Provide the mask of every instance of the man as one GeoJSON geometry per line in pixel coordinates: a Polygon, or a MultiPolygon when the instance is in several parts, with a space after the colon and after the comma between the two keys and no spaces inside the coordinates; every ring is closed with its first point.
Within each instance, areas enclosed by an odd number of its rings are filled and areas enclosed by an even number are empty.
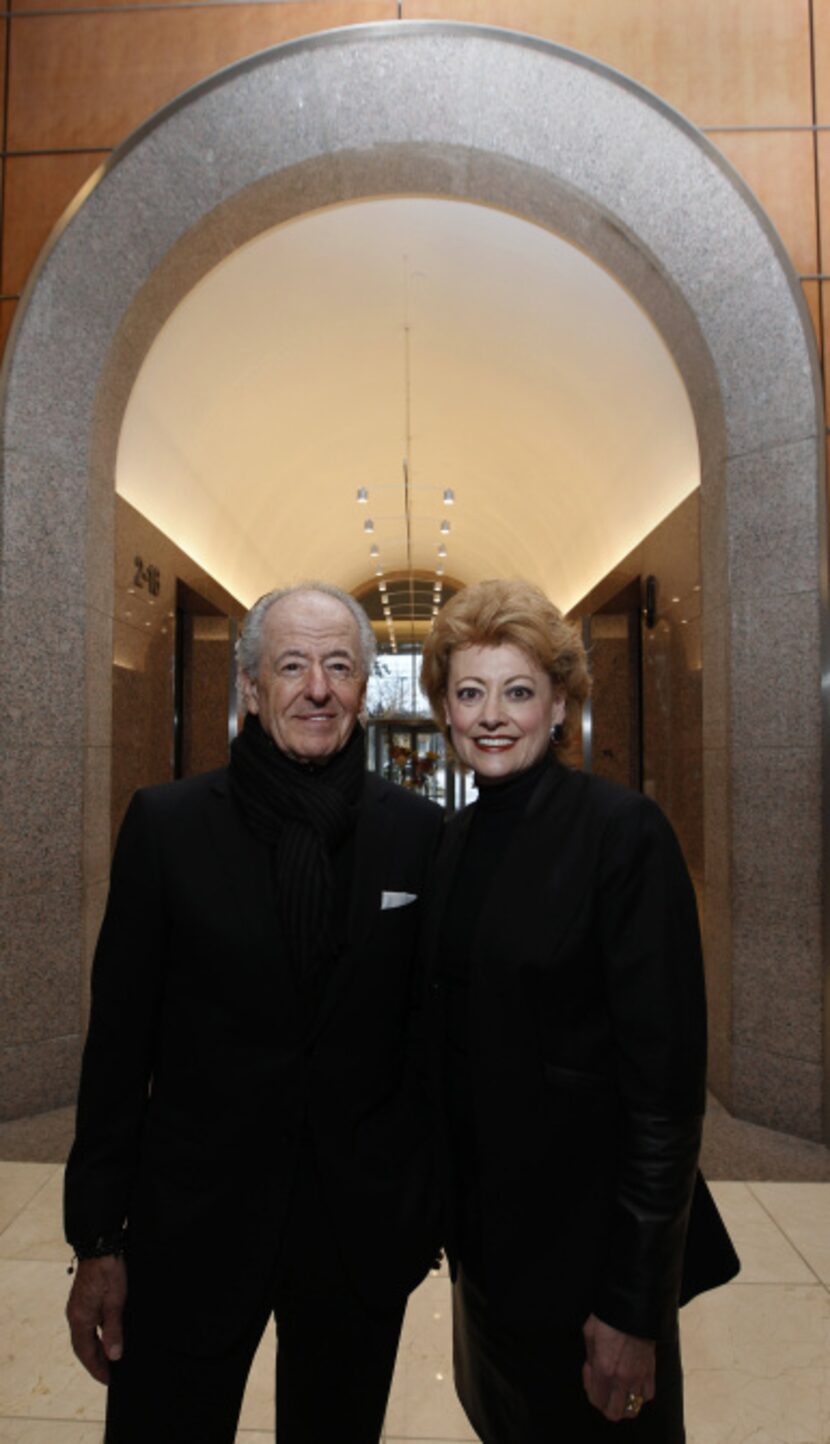
{"type": "Polygon", "coordinates": [[[404,1040],[415,993],[413,947],[424,876],[441,828],[439,808],[364,772],[364,738],[357,722],[374,653],[371,624],[352,597],[322,583],[266,594],[246,617],[237,655],[247,719],[225,770],[138,792],[130,805],[115,852],[109,900],[94,962],[92,1012],[82,1074],[76,1138],[66,1173],[66,1230],[79,1262],[67,1309],[74,1350],[94,1377],[109,1384],[106,1444],[231,1444],[252,1356],[272,1311],[278,1329],[277,1426],[279,1444],[375,1444],[380,1433],[406,1296],[430,1265],[435,1239],[427,1131],[408,1087],[404,1040]]]}

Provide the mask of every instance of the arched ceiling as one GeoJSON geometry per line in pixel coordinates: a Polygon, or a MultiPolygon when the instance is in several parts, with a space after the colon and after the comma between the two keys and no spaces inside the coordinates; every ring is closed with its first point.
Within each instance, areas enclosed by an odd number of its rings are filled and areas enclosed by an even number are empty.
{"type": "Polygon", "coordinates": [[[689,401],[670,355],[649,319],[616,281],[576,248],[538,226],[497,210],[443,199],[396,198],[365,201],[308,214],[248,242],[208,274],[174,311],[145,358],[125,414],[117,460],[117,490],[246,605],[272,586],[315,576],[357,589],[376,571],[434,573],[443,541],[446,574],[464,582],[503,574],[537,581],[564,610],[573,605],[700,482],[698,449],[689,401]],[[368,488],[368,504],[355,501],[358,487],[368,488]],[[447,487],[454,491],[455,505],[441,504],[447,487]]]}

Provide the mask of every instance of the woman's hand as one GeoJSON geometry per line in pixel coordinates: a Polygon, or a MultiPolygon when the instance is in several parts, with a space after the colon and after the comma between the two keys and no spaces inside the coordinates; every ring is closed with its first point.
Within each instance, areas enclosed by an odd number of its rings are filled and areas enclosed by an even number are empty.
{"type": "Polygon", "coordinates": [[[648,1403],[655,1395],[655,1342],[620,1332],[591,1314],[583,1327],[586,1349],[586,1361],[583,1367],[583,1382],[589,1401],[608,1419],[613,1422],[636,1417],[640,1407],[632,1407],[631,1396],[648,1403]]]}

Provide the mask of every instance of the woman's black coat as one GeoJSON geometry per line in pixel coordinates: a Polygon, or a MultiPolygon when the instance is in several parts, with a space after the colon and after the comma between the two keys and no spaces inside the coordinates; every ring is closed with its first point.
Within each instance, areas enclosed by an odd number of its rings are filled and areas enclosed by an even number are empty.
{"type": "MultiPolygon", "coordinates": [[[[535,1316],[565,1326],[581,1323],[590,1313],[631,1334],[653,1337],[671,1327],[678,1300],[731,1277],[738,1262],[696,1167],[705,1097],[706,1014],[695,896],[676,838],[660,809],[644,796],[553,762],[535,790],[474,923],[468,1023],[469,1062],[480,1185],[487,1294],[503,1316],[527,1323],[535,1316]]],[[[428,1004],[432,1086],[442,1112],[442,919],[474,810],[469,807],[448,823],[427,922],[427,951],[432,960],[428,1004]]],[[[451,1144],[444,1129],[445,1176],[452,1177],[451,1144]]],[[[447,1246],[454,1262],[454,1220],[450,1207],[447,1246]]]]}

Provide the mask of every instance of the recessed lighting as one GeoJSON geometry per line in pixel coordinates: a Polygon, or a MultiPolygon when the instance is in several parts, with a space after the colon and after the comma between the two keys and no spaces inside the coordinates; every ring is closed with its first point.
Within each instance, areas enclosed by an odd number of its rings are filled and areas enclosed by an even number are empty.
{"type": "Polygon", "coordinates": [[[442,534],[449,534],[450,530],[451,530],[450,523],[446,518],[440,523],[440,530],[442,534]]]}
{"type": "Polygon", "coordinates": [[[446,547],[443,543],[437,548],[437,553],[439,557],[446,557],[447,551],[446,547]]]}
{"type": "Polygon", "coordinates": [[[370,557],[377,558],[379,555],[379,547],[374,543],[370,549],[370,557]]]}
{"type": "Polygon", "coordinates": [[[370,533],[374,532],[374,523],[372,519],[367,517],[363,524],[363,528],[366,533],[370,533]]]}
{"type": "Polygon", "coordinates": [[[357,502],[361,504],[366,504],[368,501],[368,489],[362,486],[358,488],[356,498],[357,502]]]}
{"type": "Polygon", "coordinates": [[[375,576],[380,577],[384,575],[383,567],[378,567],[375,571],[375,576]]]}
{"type": "Polygon", "coordinates": [[[436,575],[442,576],[444,573],[444,566],[437,566],[435,569],[436,575]]]}
{"type": "Polygon", "coordinates": [[[379,582],[379,592],[386,592],[387,588],[387,584],[384,582],[379,582]]]}
{"type": "Polygon", "coordinates": [[[455,500],[454,491],[450,488],[445,488],[443,492],[443,501],[445,505],[453,505],[455,500]]]}

